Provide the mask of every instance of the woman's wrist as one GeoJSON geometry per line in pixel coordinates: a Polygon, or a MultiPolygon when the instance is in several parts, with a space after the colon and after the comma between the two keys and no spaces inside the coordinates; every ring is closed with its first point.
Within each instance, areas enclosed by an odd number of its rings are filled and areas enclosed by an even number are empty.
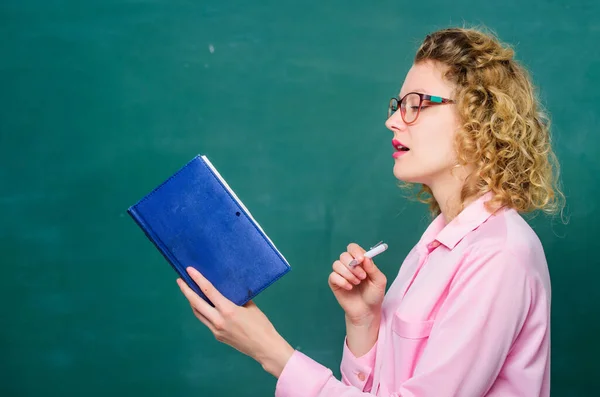
{"type": "Polygon", "coordinates": [[[364,319],[360,322],[354,322],[347,318],[346,319],[346,327],[347,345],[350,350],[356,357],[360,357],[369,352],[378,339],[381,317],[380,313],[364,319]]]}
{"type": "Polygon", "coordinates": [[[273,375],[274,377],[279,378],[285,366],[293,354],[295,350],[284,338],[277,334],[277,336],[274,340],[269,342],[265,347],[264,352],[255,358],[262,366],[265,371],[273,375]]]}

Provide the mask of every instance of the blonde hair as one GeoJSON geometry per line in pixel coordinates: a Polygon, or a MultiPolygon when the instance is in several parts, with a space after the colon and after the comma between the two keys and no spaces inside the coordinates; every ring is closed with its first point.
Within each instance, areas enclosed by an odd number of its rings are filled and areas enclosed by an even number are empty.
{"type": "MultiPolygon", "coordinates": [[[[538,100],[527,70],[513,59],[514,51],[508,46],[499,42],[495,35],[470,28],[451,28],[437,31],[427,35],[417,51],[414,62],[436,61],[446,67],[445,78],[456,86],[454,98],[462,124],[457,134],[456,147],[459,165],[473,165],[476,169],[466,180],[461,193],[461,201],[492,191],[494,196],[488,204],[489,209],[504,205],[522,212],[541,210],[547,213],[555,213],[562,209],[564,197],[559,187],[559,164],[551,145],[550,121],[538,100]]],[[[423,185],[417,195],[420,202],[428,203],[433,214],[439,214],[440,209],[427,186],[423,185]]]]}

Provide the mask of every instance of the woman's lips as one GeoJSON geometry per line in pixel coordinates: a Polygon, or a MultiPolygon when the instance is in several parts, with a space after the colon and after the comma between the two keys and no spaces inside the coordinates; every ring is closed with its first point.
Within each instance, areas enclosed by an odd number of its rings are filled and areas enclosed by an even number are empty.
{"type": "Polygon", "coordinates": [[[393,158],[398,158],[403,155],[407,153],[410,149],[396,139],[392,139],[392,144],[395,150],[396,150],[393,154],[393,158]]]}

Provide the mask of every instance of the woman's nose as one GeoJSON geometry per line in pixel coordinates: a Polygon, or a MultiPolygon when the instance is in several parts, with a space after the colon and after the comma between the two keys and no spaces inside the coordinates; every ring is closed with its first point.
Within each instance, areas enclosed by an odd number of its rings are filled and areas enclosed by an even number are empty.
{"type": "Polygon", "coordinates": [[[400,113],[400,110],[398,110],[392,114],[386,121],[385,124],[387,128],[393,132],[393,131],[400,130],[400,131],[405,130],[407,126],[406,125],[403,120],[400,113]]]}

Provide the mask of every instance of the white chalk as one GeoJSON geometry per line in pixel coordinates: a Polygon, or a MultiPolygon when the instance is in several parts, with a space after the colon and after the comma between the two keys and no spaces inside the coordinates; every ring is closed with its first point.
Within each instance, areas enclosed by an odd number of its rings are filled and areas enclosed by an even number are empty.
{"type": "MultiPolygon", "coordinates": [[[[365,253],[364,256],[371,259],[372,258],[387,250],[388,249],[388,245],[384,243],[380,243],[365,253]]],[[[352,268],[356,266],[358,263],[354,258],[348,265],[348,267],[352,268]]]]}

